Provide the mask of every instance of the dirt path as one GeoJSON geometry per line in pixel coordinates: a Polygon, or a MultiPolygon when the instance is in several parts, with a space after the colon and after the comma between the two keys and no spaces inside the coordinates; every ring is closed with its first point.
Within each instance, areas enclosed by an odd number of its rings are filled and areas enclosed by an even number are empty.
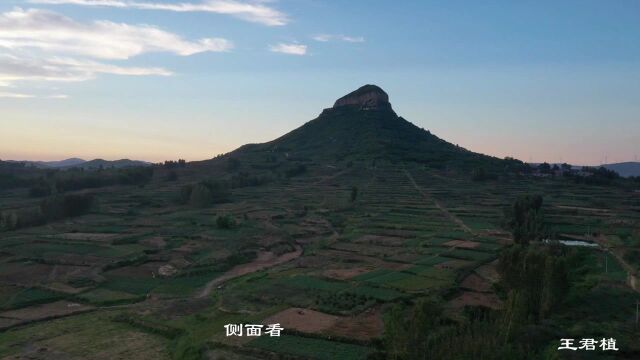
{"type": "Polygon", "coordinates": [[[212,280],[206,284],[202,291],[195,298],[203,298],[208,296],[212,292],[214,288],[229,280],[248,274],[288,262],[302,255],[303,249],[299,245],[295,245],[295,251],[276,257],[275,258],[271,252],[264,252],[259,254],[257,259],[250,263],[238,265],[225,273],[221,276],[212,280]]]}
{"type": "Polygon", "coordinates": [[[614,248],[609,247],[608,239],[605,235],[601,235],[593,238],[605,251],[613,256],[623,267],[627,272],[628,276],[627,285],[636,292],[640,292],[639,284],[635,268],[624,259],[621,253],[614,248]]]}
{"type": "Polygon", "coordinates": [[[349,168],[337,172],[327,177],[321,179],[313,183],[312,185],[319,185],[326,182],[336,178],[342,175],[351,171],[351,169],[349,168]]]}
{"type": "Polygon", "coordinates": [[[424,199],[430,202],[433,202],[438,209],[445,214],[445,216],[453,222],[460,226],[464,231],[469,233],[475,236],[475,232],[470,228],[461,220],[451,213],[434,198],[419,187],[410,173],[406,169],[402,169],[416,190],[422,195],[424,199]]]}
{"type": "Polygon", "coordinates": [[[50,281],[53,281],[56,277],[57,275],[58,265],[54,265],[48,277],[49,282],[50,281]]]}

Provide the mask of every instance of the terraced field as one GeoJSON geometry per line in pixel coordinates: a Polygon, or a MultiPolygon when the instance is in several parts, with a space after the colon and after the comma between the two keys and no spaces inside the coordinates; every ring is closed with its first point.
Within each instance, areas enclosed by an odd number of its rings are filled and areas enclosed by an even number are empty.
{"type": "MultiPolygon", "coordinates": [[[[511,243],[511,236],[502,229],[503,210],[520,194],[539,192],[545,194],[545,210],[553,230],[562,238],[596,240],[608,249],[608,255],[593,249],[595,259],[606,259],[607,277],[622,287],[637,270],[639,263],[625,260],[625,251],[632,246],[640,218],[640,198],[620,190],[566,185],[547,178],[474,182],[459,174],[415,165],[380,162],[374,164],[362,162],[343,167],[311,166],[305,174],[260,185],[233,189],[231,201],[202,209],[176,203],[182,185],[200,180],[202,171],[184,170],[178,182],[167,182],[159,175],[146,187],[119,186],[92,190],[100,203],[88,215],[0,234],[0,359],[37,352],[52,359],[61,354],[77,356],[76,345],[97,359],[124,355],[124,345],[111,347],[104,339],[127,342],[127,349],[154,350],[153,358],[187,358],[188,353],[208,348],[208,354],[235,353],[250,359],[280,353],[316,359],[363,359],[376,350],[376,339],[382,338],[382,326],[366,327],[356,325],[383,321],[383,313],[395,302],[412,301],[434,293],[444,298],[452,320],[469,305],[498,309],[504,305],[493,286],[498,280],[494,263],[500,250],[511,243]],[[333,320],[332,326],[288,332],[281,339],[225,337],[224,324],[260,323],[286,311],[301,311],[299,322],[314,316],[333,320]],[[215,220],[222,215],[231,216],[238,225],[230,229],[220,228],[215,220]],[[42,305],[57,304],[45,313],[42,305]],[[358,188],[355,200],[351,195],[353,187],[358,188]]],[[[22,189],[0,194],[0,208],[9,209],[29,204],[22,189]]]]}

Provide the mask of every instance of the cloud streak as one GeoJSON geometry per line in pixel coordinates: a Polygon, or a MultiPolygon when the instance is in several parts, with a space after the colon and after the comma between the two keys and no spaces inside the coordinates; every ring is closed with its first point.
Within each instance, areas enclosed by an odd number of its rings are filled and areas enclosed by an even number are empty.
{"type": "Polygon", "coordinates": [[[44,59],[21,56],[21,57],[5,54],[0,54],[0,83],[11,84],[15,82],[25,81],[58,82],[80,82],[94,79],[99,74],[105,74],[135,76],[169,76],[173,74],[169,71],[162,68],[153,68],[125,67],[102,63],[94,61],[73,59],[74,58],[58,58],[56,57],[44,59]]]}
{"type": "Polygon", "coordinates": [[[15,93],[5,92],[0,92],[0,98],[22,99],[32,98],[35,96],[28,94],[15,93]]]}
{"type": "Polygon", "coordinates": [[[296,55],[301,56],[306,55],[307,51],[307,46],[300,44],[292,44],[278,43],[280,44],[270,46],[269,49],[272,52],[281,53],[291,55],[296,55]]]}
{"type": "Polygon", "coordinates": [[[321,42],[339,41],[353,43],[361,43],[365,41],[364,37],[360,36],[333,35],[329,34],[320,34],[313,37],[314,40],[321,42]]]}
{"type": "MultiPolygon", "coordinates": [[[[14,88],[16,83],[29,82],[78,82],[91,80],[102,74],[129,76],[173,76],[171,71],[161,67],[140,67],[123,65],[109,62],[126,60],[146,53],[161,52],[184,56],[188,56],[205,52],[228,52],[233,46],[229,40],[218,38],[207,38],[195,41],[186,40],[176,34],[148,25],[134,25],[104,21],[81,23],[55,12],[45,10],[16,8],[10,11],[0,14],[0,88],[14,88]]],[[[2,98],[24,99],[36,96],[10,91],[0,92],[2,98]]],[[[67,99],[66,95],[54,94],[43,98],[56,99],[67,99]]],[[[105,2],[117,3],[109,0],[105,2]]]]}
{"type": "Polygon", "coordinates": [[[269,26],[281,26],[286,25],[289,21],[288,16],[280,11],[266,5],[262,1],[249,2],[234,0],[208,0],[196,3],[183,2],[181,3],[169,3],[142,1],[118,0],[29,0],[30,3],[41,4],[61,5],[64,4],[100,7],[129,8],[143,10],[157,10],[179,12],[203,12],[220,14],[233,16],[246,21],[258,23],[269,26]]]}
{"type": "Polygon", "coordinates": [[[194,42],[185,40],[175,34],[147,25],[132,25],[107,21],[97,21],[86,24],[80,23],[57,13],[44,10],[32,9],[25,10],[17,8],[11,11],[0,14],[0,47],[13,50],[26,48],[37,49],[47,52],[67,53],[104,59],[122,60],[146,53],[153,52],[168,52],[183,56],[187,56],[204,52],[220,52],[229,51],[233,46],[230,41],[220,38],[206,38],[194,42]]]}

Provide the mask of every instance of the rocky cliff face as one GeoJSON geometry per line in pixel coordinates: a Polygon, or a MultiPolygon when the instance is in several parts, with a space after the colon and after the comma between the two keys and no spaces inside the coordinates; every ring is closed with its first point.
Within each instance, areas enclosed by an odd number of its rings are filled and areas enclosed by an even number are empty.
{"type": "Polygon", "coordinates": [[[375,85],[366,85],[338,99],[335,103],[333,107],[334,108],[345,106],[356,106],[361,109],[367,110],[374,109],[391,109],[391,105],[389,102],[389,98],[387,93],[379,87],[375,85]]]}

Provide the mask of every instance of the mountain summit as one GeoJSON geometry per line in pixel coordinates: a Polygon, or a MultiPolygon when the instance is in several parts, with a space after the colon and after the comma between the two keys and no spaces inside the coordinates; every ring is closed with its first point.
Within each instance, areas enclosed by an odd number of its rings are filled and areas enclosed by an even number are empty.
{"type": "Polygon", "coordinates": [[[389,102],[389,96],[384,90],[377,86],[368,84],[363,86],[356,90],[338,99],[334,104],[333,108],[344,106],[355,106],[362,110],[377,109],[391,109],[391,105],[389,102]]]}
{"type": "Polygon", "coordinates": [[[297,161],[319,163],[332,163],[344,161],[367,161],[379,159],[397,162],[415,162],[436,168],[467,168],[474,167],[495,168],[501,166],[498,159],[472,152],[443,140],[424,129],[418,127],[396,114],[391,107],[388,94],[378,86],[366,85],[336,100],[333,107],[324,109],[317,118],[274,140],[266,143],[245,145],[229,154],[230,157],[263,162],[297,161]]]}

